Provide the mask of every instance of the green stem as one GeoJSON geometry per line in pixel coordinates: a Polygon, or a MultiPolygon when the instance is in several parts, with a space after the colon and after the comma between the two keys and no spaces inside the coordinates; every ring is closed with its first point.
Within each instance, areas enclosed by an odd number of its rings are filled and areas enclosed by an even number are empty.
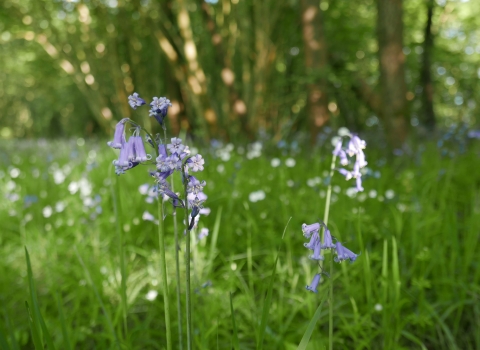
{"type": "Polygon", "coordinates": [[[184,181],[185,207],[186,243],[186,256],[185,260],[186,264],[186,305],[187,327],[187,349],[190,350],[192,349],[192,314],[191,303],[190,270],[190,231],[188,230],[189,224],[188,206],[187,191],[187,185],[186,180],[184,181]]]}
{"type": "Polygon", "coordinates": [[[126,284],[127,276],[125,264],[124,249],[124,242],[123,231],[121,227],[119,211],[120,211],[120,203],[119,199],[120,195],[120,189],[119,180],[118,176],[115,180],[116,189],[115,191],[112,185],[111,188],[116,226],[118,245],[118,250],[120,259],[121,281],[121,298],[123,319],[123,323],[125,339],[129,338],[128,337],[127,316],[127,303],[126,284]]]}
{"type": "Polygon", "coordinates": [[[334,260],[333,253],[331,254],[330,269],[330,273],[329,294],[329,350],[333,350],[333,272],[334,260]]]}
{"type": "Polygon", "coordinates": [[[167,350],[172,350],[172,344],[170,316],[170,308],[168,294],[168,290],[167,271],[166,267],[165,244],[164,218],[163,207],[163,200],[161,194],[158,199],[158,217],[159,221],[158,228],[159,248],[160,252],[160,271],[162,283],[163,292],[164,300],[164,309],[166,329],[166,335],[167,339],[166,342],[167,350]]]}
{"type": "MultiPolygon", "coordinates": [[[[177,220],[177,214],[175,206],[173,209],[174,237],[175,239],[175,253],[176,275],[176,284],[177,306],[178,325],[179,339],[179,349],[182,350],[183,348],[183,336],[182,323],[181,300],[181,288],[179,254],[180,247],[179,244],[179,240],[177,220]]],[[[172,176],[171,181],[171,189],[174,193],[174,182],[172,176]]]]}
{"type": "MultiPolygon", "coordinates": [[[[329,297],[329,350],[333,350],[333,262],[334,264],[333,256],[333,252],[331,252],[330,271],[329,297]]],[[[330,168],[329,179],[329,184],[327,190],[326,201],[323,221],[326,227],[328,224],[330,203],[331,201],[332,183],[332,179],[334,174],[336,160],[336,156],[333,155],[331,164],[330,168]]],[[[325,243],[324,237],[325,229],[323,226],[322,237],[322,243],[325,243]]],[[[321,270],[323,271],[323,261],[320,261],[319,264],[321,270]]]]}

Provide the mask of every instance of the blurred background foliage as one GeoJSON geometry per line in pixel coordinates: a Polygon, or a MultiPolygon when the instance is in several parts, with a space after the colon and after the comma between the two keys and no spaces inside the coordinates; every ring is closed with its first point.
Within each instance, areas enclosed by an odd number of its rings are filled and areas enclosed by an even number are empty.
{"type": "Polygon", "coordinates": [[[127,96],[135,91],[148,100],[155,96],[166,96],[173,101],[169,116],[174,134],[182,128],[201,136],[226,140],[253,139],[265,133],[278,140],[302,131],[315,137],[320,127],[345,125],[355,130],[384,128],[388,123],[391,102],[381,81],[382,67],[379,46],[388,49],[395,39],[382,34],[382,25],[395,18],[403,19],[400,40],[403,50],[397,58],[406,74],[400,74],[406,89],[399,92],[402,124],[426,131],[456,123],[475,124],[478,110],[480,67],[480,1],[417,0],[303,1],[285,0],[210,0],[206,2],[199,0],[154,1],[96,0],[68,1],[3,0],[0,5],[0,137],[62,137],[110,134],[117,120],[126,117],[149,119],[146,113],[133,114],[127,103],[127,96]],[[391,9],[377,19],[377,9],[382,7],[391,9]],[[434,104],[429,105],[426,89],[431,92],[434,104]],[[315,101],[315,90],[320,98],[315,101]],[[317,104],[318,109],[308,107],[317,104]]]}

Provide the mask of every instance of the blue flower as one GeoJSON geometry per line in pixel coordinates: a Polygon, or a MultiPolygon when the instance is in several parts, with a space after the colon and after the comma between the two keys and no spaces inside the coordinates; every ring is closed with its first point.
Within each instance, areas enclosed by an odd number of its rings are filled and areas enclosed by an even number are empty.
{"type": "Polygon", "coordinates": [[[304,223],[302,226],[302,230],[305,237],[309,239],[312,234],[312,233],[317,232],[320,230],[320,224],[318,223],[316,223],[308,225],[304,223]]]}
{"type": "Polygon", "coordinates": [[[324,241],[321,247],[323,249],[331,249],[335,248],[335,246],[332,241],[332,237],[330,231],[325,227],[324,237],[324,241]]]}
{"type": "Polygon", "coordinates": [[[121,149],[122,145],[126,142],[124,133],[125,127],[125,122],[130,119],[126,118],[125,118],[123,119],[117,123],[115,130],[114,137],[113,141],[108,142],[107,145],[115,149],[121,149]]]}
{"type": "Polygon", "coordinates": [[[123,144],[120,150],[119,158],[113,162],[114,165],[122,168],[131,166],[131,162],[129,158],[129,156],[133,153],[133,141],[130,137],[129,141],[123,144]]]}
{"type": "Polygon", "coordinates": [[[185,145],[182,144],[182,140],[178,138],[172,138],[171,140],[171,144],[168,144],[167,147],[171,154],[175,154],[180,155],[183,151],[185,149],[185,145]]]}
{"type": "Polygon", "coordinates": [[[135,92],[134,94],[129,96],[128,98],[128,102],[130,106],[134,109],[135,109],[138,107],[146,104],[145,100],[139,97],[138,93],[135,92]]]}
{"type": "Polygon", "coordinates": [[[143,142],[143,140],[141,136],[133,136],[134,140],[133,139],[135,154],[134,162],[143,162],[147,161],[151,159],[151,157],[148,153],[147,155],[145,149],[143,142]]]}
{"type": "Polygon", "coordinates": [[[201,155],[198,154],[188,159],[187,162],[188,167],[194,172],[196,172],[204,170],[204,166],[203,166],[205,162],[201,155]]]}
{"type": "Polygon", "coordinates": [[[308,248],[306,249],[314,250],[315,247],[319,240],[320,240],[318,231],[315,231],[311,236],[309,243],[304,243],[304,247],[308,248]]]}
{"type": "Polygon", "coordinates": [[[170,102],[170,100],[164,97],[154,97],[152,102],[150,104],[151,107],[149,115],[154,116],[157,121],[158,121],[160,125],[163,125],[163,121],[168,111],[168,107],[173,105],[170,102]]]}
{"type": "Polygon", "coordinates": [[[335,262],[341,262],[345,260],[349,260],[353,262],[357,259],[358,255],[354,253],[345,247],[339,242],[337,242],[336,245],[336,249],[337,255],[335,258],[335,262]]]}
{"type": "Polygon", "coordinates": [[[315,293],[318,293],[317,288],[318,285],[321,279],[321,274],[316,274],[313,278],[311,284],[306,286],[306,289],[315,293]]]}
{"type": "Polygon", "coordinates": [[[206,185],[206,182],[204,181],[200,181],[193,176],[188,176],[189,180],[187,186],[187,192],[190,193],[196,194],[203,191],[203,189],[206,185]]]}
{"type": "Polygon", "coordinates": [[[322,254],[321,256],[321,251],[322,247],[320,239],[316,240],[313,253],[309,258],[313,260],[324,260],[324,258],[322,254]]]}

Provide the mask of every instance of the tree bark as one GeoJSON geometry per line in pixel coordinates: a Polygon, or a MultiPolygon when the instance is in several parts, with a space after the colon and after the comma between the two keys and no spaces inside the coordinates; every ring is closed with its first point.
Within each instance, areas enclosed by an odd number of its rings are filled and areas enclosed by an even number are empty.
{"type": "Polygon", "coordinates": [[[329,120],[326,71],[328,62],[327,57],[327,50],[326,39],[324,34],[322,14],[319,8],[319,4],[318,0],[301,0],[302,12],[302,30],[304,45],[305,62],[307,72],[310,76],[311,82],[307,85],[308,93],[308,105],[309,121],[311,128],[311,136],[313,143],[319,131],[329,120]]]}
{"type": "Polygon", "coordinates": [[[378,12],[378,19],[377,24],[380,68],[380,79],[382,103],[382,112],[390,146],[395,147],[400,147],[406,140],[408,129],[405,72],[404,65],[405,57],[403,53],[403,19],[402,0],[377,0],[378,12]]]}
{"type": "Polygon", "coordinates": [[[427,130],[432,131],[435,129],[436,123],[436,118],[433,107],[433,84],[431,76],[431,56],[433,48],[432,20],[434,8],[434,0],[427,0],[427,22],[425,28],[425,34],[423,46],[423,57],[421,71],[421,84],[423,88],[422,95],[422,121],[427,130]]]}

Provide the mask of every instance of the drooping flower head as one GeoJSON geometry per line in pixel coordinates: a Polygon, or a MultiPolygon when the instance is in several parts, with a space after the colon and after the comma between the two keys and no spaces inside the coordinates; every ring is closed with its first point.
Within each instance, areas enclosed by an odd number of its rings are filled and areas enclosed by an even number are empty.
{"type": "Polygon", "coordinates": [[[339,173],[343,175],[347,181],[353,178],[356,178],[356,191],[363,191],[361,176],[362,176],[360,170],[365,167],[368,163],[366,162],[365,155],[363,151],[366,147],[366,143],[364,140],[360,139],[358,135],[352,134],[344,127],[341,133],[339,129],[339,135],[332,140],[334,147],[332,154],[340,159],[340,164],[345,167],[349,165],[351,159],[347,158],[347,153],[349,157],[355,157],[355,162],[352,170],[341,168],[336,169],[339,173]],[[343,138],[348,136],[349,140],[346,148],[343,148],[343,138]]]}
{"type": "Polygon", "coordinates": [[[332,241],[332,237],[330,232],[328,228],[325,227],[324,237],[324,241],[321,247],[323,248],[321,249],[335,249],[335,246],[332,241]]]}
{"type": "Polygon", "coordinates": [[[154,97],[152,102],[150,104],[151,109],[149,114],[150,116],[154,116],[157,121],[158,121],[160,125],[163,125],[163,121],[168,111],[168,107],[172,106],[170,100],[165,97],[154,97]]]}
{"type": "Polygon", "coordinates": [[[125,119],[120,120],[116,125],[113,141],[108,142],[107,145],[115,149],[121,149],[122,145],[126,142],[124,130],[125,130],[125,124],[128,120],[128,118],[123,118],[125,119]]]}
{"type": "Polygon", "coordinates": [[[134,109],[135,109],[138,107],[146,104],[145,100],[142,99],[138,94],[139,93],[134,92],[132,96],[131,94],[128,98],[128,102],[130,106],[134,109]]]}
{"type": "Polygon", "coordinates": [[[321,280],[321,274],[316,274],[313,278],[311,284],[306,286],[306,289],[315,293],[318,293],[317,288],[318,285],[321,280]]]}
{"type": "Polygon", "coordinates": [[[312,233],[317,232],[317,234],[320,229],[320,224],[318,223],[316,223],[308,225],[304,223],[302,226],[302,230],[305,237],[309,239],[312,234],[312,233]]]}
{"type": "Polygon", "coordinates": [[[345,247],[339,242],[337,242],[336,245],[336,251],[337,255],[335,258],[335,262],[341,262],[347,260],[351,260],[349,261],[353,262],[357,259],[358,255],[356,254],[355,254],[345,247]]]}

